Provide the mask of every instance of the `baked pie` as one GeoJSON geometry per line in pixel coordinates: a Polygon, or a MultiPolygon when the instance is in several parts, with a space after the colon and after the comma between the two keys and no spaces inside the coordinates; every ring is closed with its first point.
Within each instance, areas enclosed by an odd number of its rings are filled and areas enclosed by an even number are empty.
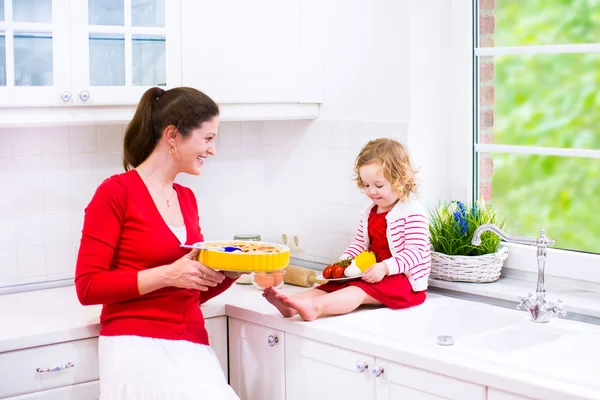
{"type": "Polygon", "coordinates": [[[266,272],[284,269],[288,266],[290,259],[290,251],[288,247],[284,245],[272,243],[252,241],[244,241],[234,240],[232,241],[217,241],[201,242],[194,245],[203,248],[198,256],[198,260],[208,267],[218,270],[228,271],[251,272],[266,272]]]}
{"type": "Polygon", "coordinates": [[[226,252],[235,253],[236,248],[243,253],[280,253],[286,250],[281,246],[261,242],[249,241],[222,241],[218,242],[205,242],[201,244],[205,248],[226,249],[226,252]]]}

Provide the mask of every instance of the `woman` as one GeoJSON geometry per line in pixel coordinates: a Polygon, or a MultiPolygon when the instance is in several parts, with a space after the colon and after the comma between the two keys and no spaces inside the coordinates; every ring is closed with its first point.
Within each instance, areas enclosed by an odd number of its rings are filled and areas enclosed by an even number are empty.
{"type": "Polygon", "coordinates": [[[179,173],[199,175],[208,155],[215,155],[215,140],[219,126],[219,109],[216,103],[206,95],[192,88],[177,88],[165,90],[156,87],[148,90],[143,96],[125,133],[123,163],[126,172],[106,179],[98,188],[86,210],[81,242],[77,261],[75,283],[79,300],[84,305],[103,304],[99,348],[101,399],[238,399],[227,383],[215,354],[209,346],[208,337],[199,305],[227,289],[240,274],[216,272],[196,261],[197,249],[189,252],[180,248],[181,243],[191,244],[203,241],[195,196],[190,189],[173,182],[179,173]]]}

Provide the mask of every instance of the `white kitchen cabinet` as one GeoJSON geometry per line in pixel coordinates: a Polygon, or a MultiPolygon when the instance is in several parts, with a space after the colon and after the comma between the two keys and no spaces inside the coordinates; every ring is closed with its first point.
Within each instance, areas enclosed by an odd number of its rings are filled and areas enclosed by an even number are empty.
{"type": "Polygon", "coordinates": [[[100,384],[99,380],[95,380],[95,381],[58,388],[14,397],[7,398],[7,400],[98,400],[100,396],[100,384]]]}
{"type": "Polygon", "coordinates": [[[205,327],[207,331],[210,345],[215,352],[220,362],[223,371],[226,378],[228,377],[228,345],[227,322],[227,317],[224,316],[205,319],[205,327]]]}
{"type": "Polygon", "coordinates": [[[376,400],[385,400],[408,399],[415,400],[486,400],[486,388],[480,385],[441,375],[420,369],[381,359],[377,359],[375,365],[371,368],[371,372],[379,376],[375,378],[376,386],[376,400]]]}
{"type": "Polygon", "coordinates": [[[346,399],[369,400],[375,400],[374,378],[369,369],[375,364],[375,358],[361,353],[348,350],[295,336],[287,333],[286,338],[286,400],[346,399]]]}
{"type": "Polygon", "coordinates": [[[184,85],[194,87],[205,92],[219,103],[321,103],[323,98],[322,81],[322,2],[318,0],[218,0],[183,0],[182,40],[183,62],[182,80],[184,85]]]}
{"type": "Polygon", "coordinates": [[[71,91],[70,34],[70,0],[56,0],[28,1],[4,0],[4,12],[0,14],[0,106],[39,105],[58,105],[62,103],[61,93],[71,91]]]}
{"type": "Polygon", "coordinates": [[[158,86],[169,88],[181,85],[181,0],[86,0],[71,0],[71,12],[73,16],[71,23],[73,77],[72,82],[73,104],[107,105],[137,104],[142,95],[149,87],[158,86]]]}
{"type": "Polygon", "coordinates": [[[277,330],[230,318],[229,323],[229,350],[230,384],[237,394],[243,400],[285,399],[286,394],[285,385],[285,337],[283,332],[277,330]]]}
{"type": "Polygon", "coordinates": [[[304,400],[335,398],[366,400],[395,400],[399,399],[422,400],[486,400],[486,387],[374,357],[369,355],[306,339],[294,335],[286,334],[286,400],[304,400]]]}
{"type": "Polygon", "coordinates": [[[15,107],[136,104],[145,90],[152,86],[174,87],[181,85],[181,0],[34,0],[6,0],[4,13],[0,13],[0,106],[15,107]]]}
{"type": "Polygon", "coordinates": [[[0,398],[20,395],[94,381],[99,379],[98,351],[98,337],[31,348],[0,353],[0,375],[1,379],[0,392],[0,398]]]}
{"type": "Polygon", "coordinates": [[[488,388],[487,399],[488,400],[534,400],[533,398],[521,396],[500,390],[492,388],[488,388]]]}
{"type": "Polygon", "coordinates": [[[318,0],[258,0],[251,2],[239,0],[17,0],[0,0],[6,7],[0,11],[0,128],[34,126],[108,124],[122,124],[130,121],[141,96],[150,86],[160,86],[166,89],[183,85],[198,88],[220,103],[222,121],[279,120],[316,119],[319,114],[319,105],[323,100],[322,63],[322,2],[318,0]]]}

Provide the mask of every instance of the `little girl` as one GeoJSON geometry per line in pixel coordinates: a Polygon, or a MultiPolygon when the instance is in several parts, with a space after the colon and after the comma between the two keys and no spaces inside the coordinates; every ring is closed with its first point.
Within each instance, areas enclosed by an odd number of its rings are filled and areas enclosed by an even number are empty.
{"type": "Polygon", "coordinates": [[[415,174],[408,155],[403,146],[394,140],[383,138],[371,141],[361,150],[355,162],[355,167],[357,186],[373,201],[362,212],[355,239],[339,259],[350,259],[365,251],[372,251],[375,255],[377,263],[368,269],[361,278],[344,283],[330,282],[299,294],[288,296],[271,287],[263,291],[263,296],[279,310],[284,317],[291,317],[298,314],[305,320],[310,321],[322,315],[346,314],[365,304],[384,305],[393,309],[405,308],[421,304],[425,300],[431,264],[428,219],[425,208],[411,195],[416,194],[415,174]]]}

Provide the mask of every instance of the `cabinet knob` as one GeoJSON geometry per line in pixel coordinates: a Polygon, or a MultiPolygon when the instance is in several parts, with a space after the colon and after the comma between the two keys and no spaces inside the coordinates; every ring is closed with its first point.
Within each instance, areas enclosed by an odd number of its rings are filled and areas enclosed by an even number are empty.
{"type": "Polygon", "coordinates": [[[74,363],[72,362],[67,362],[69,363],[59,365],[55,367],[38,368],[37,367],[36,372],[41,373],[54,372],[63,370],[74,367],[74,363]]]}
{"type": "Polygon", "coordinates": [[[80,92],[79,96],[82,101],[85,102],[88,100],[89,100],[90,96],[89,92],[85,90],[84,90],[80,92]]]}
{"type": "Polygon", "coordinates": [[[278,343],[278,338],[277,336],[269,335],[268,338],[268,345],[272,347],[277,343],[278,343]]]}
{"type": "Polygon", "coordinates": [[[65,102],[69,102],[71,100],[72,96],[70,92],[68,91],[66,91],[61,94],[61,99],[65,102]]]}
{"type": "Polygon", "coordinates": [[[361,373],[368,369],[368,363],[367,363],[363,361],[357,361],[356,366],[357,371],[361,373]]]}
{"type": "Polygon", "coordinates": [[[380,366],[374,365],[371,371],[374,376],[377,377],[381,376],[384,372],[384,368],[380,366]]]}

